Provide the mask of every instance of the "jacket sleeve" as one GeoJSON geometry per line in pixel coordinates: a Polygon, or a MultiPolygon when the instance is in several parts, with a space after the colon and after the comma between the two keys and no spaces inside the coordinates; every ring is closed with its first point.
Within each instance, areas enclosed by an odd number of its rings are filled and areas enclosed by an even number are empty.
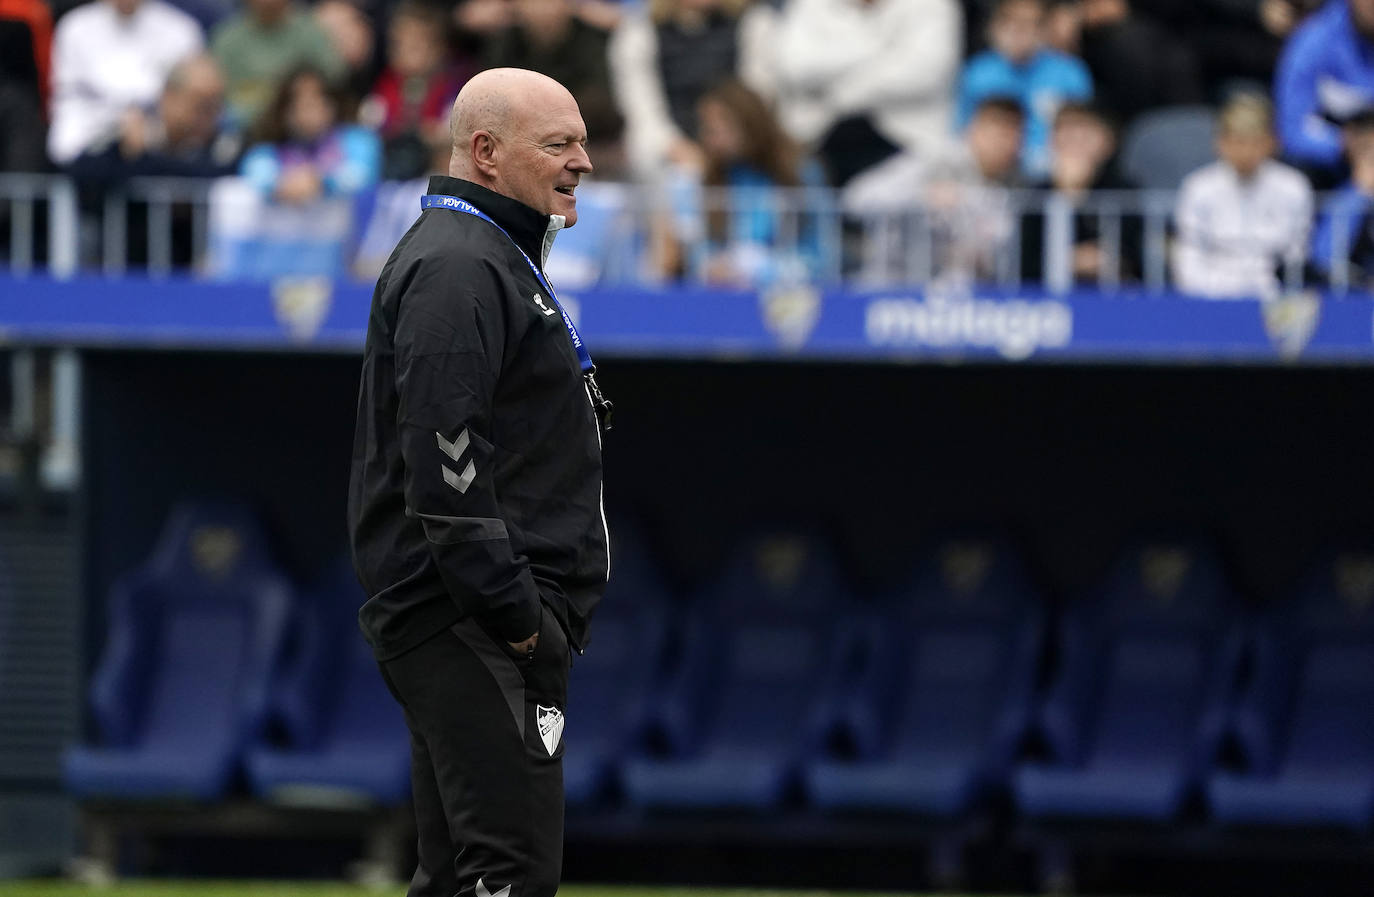
{"type": "Polygon", "coordinates": [[[1318,98],[1318,81],[1328,50],[1322,45],[1323,33],[1312,29],[1310,21],[1307,27],[1300,28],[1285,48],[1280,58],[1275,80],[1276,126],[1284,154],[1289,160],[1306,165],[1332,166],[1339,163],[1343,153],[1339,128],[1323,117],[1318,98]]]}
{"type": "Polygon", "coordinates": [[[888,23],[892,27],[862,64],[838,74],[830,88],[833,104],[844,114],[861,113],[953,96],[963,45],[963,9],[953,0],[929,0],[903,6],[905,17],[888,23]]]}
{"type": "Polygon", "coordinates": [[[685,136],[672,121],[657,64],[657,38],[647,15],[628,16],[612,35],[608,47],[608,60],[612,91],[625,122],[625,138],[631,166],[639,173],[648,175],[660,170],[670,146],[685,136]]]}
{"type": "Polygon", "coordinates": [[[1310,260],[1323,275],[1329,276],[1339,267],[1349,264],[1361,228],[1374,202],[1352,185],[1348,185],[1327,201],[1318,220],[1312,240],[1310,260]]]}
{"type": "Polygon", "coordinates": [[[494,485],[493,400],[502,363],[506,328],[500,274],[479,262],[452,257],[430,258],[410,270],[401,295],[394,339],[399,438],[405,468],[403,484],[408,516],[420,520],[431,552],[449,594],[464,612],[484,620],[509,642],[523,641],[539,629],[540,597],[526,559],[514,552],[494,485]]]}

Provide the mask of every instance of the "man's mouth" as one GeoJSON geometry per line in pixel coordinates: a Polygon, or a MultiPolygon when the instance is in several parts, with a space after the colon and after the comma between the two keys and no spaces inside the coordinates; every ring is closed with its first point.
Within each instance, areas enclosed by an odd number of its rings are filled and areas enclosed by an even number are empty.
{"type": "Polygon", "coordinates": [[[573,198],[576,185],[566,185],[564,186],[555,187],[556,192],[573,198]]]}

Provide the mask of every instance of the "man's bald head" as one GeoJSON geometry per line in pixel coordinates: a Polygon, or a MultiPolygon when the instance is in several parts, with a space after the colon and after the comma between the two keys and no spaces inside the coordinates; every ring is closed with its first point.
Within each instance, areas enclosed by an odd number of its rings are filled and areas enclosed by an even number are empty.
{"type": "Polygon", "coordinates": [[[533,111],[550,99],[572,100],[571,94],[554,79],[533,71],[515,68],[496,68],[479,72],[464,85],[454,102],[450,119],[450,132],[455,160],[461,155],[466,155],[473,134],[485,130],[501,136],[519,125],[521,111],[533,111]]]}
{"type": "Polygon", "coordinates": [[[570,226],[577,217],[572,193],[582,174],[592,171],[585,149],[586,133],[575,99],[565,87],[545,75],[524,69],[500,68],[480,72],[465,84],[454,103],[450,121],[452,145],[449,175],[468,180],[520,201],[543,214],[563,214],[570,226]]]}

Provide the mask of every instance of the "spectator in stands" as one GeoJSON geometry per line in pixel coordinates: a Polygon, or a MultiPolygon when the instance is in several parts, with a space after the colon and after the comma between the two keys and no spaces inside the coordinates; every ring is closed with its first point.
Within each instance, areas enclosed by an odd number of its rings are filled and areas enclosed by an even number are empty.
{"type": "Polygon", "coordinates": [[[971,59],[964,68],[959,85],[957,123],[960,130],[966,127],[980,101],[991,96],[1016,97],[1027,114],[1022,164],[1030,177],[1043,178],[1048,172],[1048,141],[1051,122],[1059,106],[1066,100],[1087,101],[1092,98],[1092,81],[1086,66],[1078,59],[1047,48],[1042,38],[1046,13],[1045,0],[998,0],[989,28],[990,48],[971,59]]]}
{"type": "Polygon", "coordinates": [[[1142,112],[1157,106],[1201,103],[1205,97],[1197,56],[1191,46],[1161,25],[1158,20],[1129,0],[1083,0],[1082,55],[1093,76],[1098,102],[1121,122],[1128,122],[1142,112]]]}
{"type": "Polygon", "coordinates": [[[682,249],[681,265],[690,279],[723,285],[744,286],[811,279],[819,265],[816,228],[804,213],[801,202],[791,208],[777,190],[823,184],[818,165],[805,163],[798,147],[788,138],[764,100],[738,81],[725,81],[706,93],[699,101],[697,111],[705,163],[700,185],[706,190],[683,198],[678,212],[698,219],[676,230],[678,235],[693,234],[703,237],[682,249]]]}
{"type": "Polygon", "coordinates": [[[384,141],[383,177],[387,180],[406,180],[427,174],[436,151],[448,152],[448,112],[461,87],[474,72],[474,66],[466,60],[456,61],[451,57],[445,37],[446,12],[420,0],[409,0],[395,8],[388,31],[387,64],[364,106],[363,121],[379,131],[384,141]]]}
{"type": "Polygon", "coordinates": [[[1067,56],[1080,57],[1082,49],[1082,0],[1047,0],[1043,39],[1047,47],[1067,56]]]}
{"type": "Polygon", "coordinates": [[[1342,174],[1342,138],[1339,124],[1374,101],[1374,0],[1332,0],[1297,29],[1283,51],[1275,85],[1279,137],[1286,159],[1308,172],[1320,186],[1334,185],[1342,174]]]}
{"type": "Polygon", "coordinates": [[[1312,272],[1318,281],[1367,289],[1374,281],[1374,106],[1352,114],[1342,128],[1344,152],[1350,169],[1350,179],[1324,205],[1313,236],[1311,252],[1312,272]]]}
{"type": "Polygon", "coordinates": [[[0,136],[0,172],[38,172],[46,166],[45,144],[52,35],[52,17],[42,0],[0,0],[0,136]]]}
{"type": "Polygon", "coordinates": [[[1170,0],[1178,9],[1169,23],[1174,33],[1184,35],[1193,47],[1201,66],[1201,73],[1208,97],[1222,96],[1228,87],[1241,80],[1267,91],[1272,82],[1282,45],[1304,14],[1320,5],[1323,0],[1262,0],[1238,3],[1234,0],[1170,0]]]}
{"type": "Polygon", "coordinates": [[[765,98],[774,94],[773,58],[776,16],[770,6],[745,0],[650,0],[643,11],[627,16],[610,40],[609,57],[612,88],[625,122],[626,151],[631,169],[641,177],[657,181],[667,168],[690,171],[699,176],[705,164],[696,115],[698,101],[716,82],[734,76],[765,98]]]}
{"type": "Polygon", "coordinates": [[[510,25],[489,37],[484,60],[488,67],[512,67],[533,70],[553,78],[567,87],[576,99],[588,131],[589,154],[596,158],[599,178],[613,177],[613,145],[621,136],[623,121],[612,94],[607,56],[610,32],[579,18],[574,0],[513,0],[514,18],[510,25]]]}
{"type": "Polygon", "coordinates": [[[53,89],[51,126],[48,135],[48,153],[54,164],[65,165],[114,128],[129,109],[146,109],[155,104],[172,67],[203,48],[203,34],[194,19],[162,0],[96,0],[72,11],[58,22],[55,34],[52,67],[53,89]]]}
{"type": "MultiPolygon", "coordinates": [[[[376,41],[372,20],[364,9],[352,0],[319,0],[312,9],[315,20],[326,33],[343,66],[344,74],[343,86],[349,95],[355,97],[365,97],[371,92],[377,80],[381,67],[378,63],[376,41]]],[[[445,20],[440,16],[438,30],[442,32],[445,20]]]]}
{"type": "Polygon", "coordinates": [[[962,12],[956,0],[794,0],[784,10],[776,48],[780,117],[794,138],[817,151],[832,184],[841,187],[861,171],[901,151],[930,152],[940,147],[953,125],[953,95],[962,44],[962,12]]]}
{"type": "Polygon", "coordinates": [[[889,159],[855,178],[843,192],[842,206],[851,217],[867,225],[865,257],[856,276],[863,281],[923,280],[966,281],[996,277],[1007,251],[1014,224],[1008,188],[1019,186],[1026,115],[1018,98],[992,96],[978,103],[961,139],[930,158],[908,152],[889,159]],[[925,214],[928,227],[921,229],[881,224],[882,216],[896,216],[893,221],[912,220],[915,214],[925,214]],[[913,271],[913,261],[928,257],[931,270],[913,271]],[[929,238],[929,251],[913,242],[929,238]]]}
{"type": "Polygon", "coordinates": [[[244,0],[244,10],[220,25],[213,33],[212,50],[226,75],[228,111],[236,127],[247,127],[257,120],[287,73],[300,66],[310,65],[331,78],[343,76],[343,65],[327,34],[309,13],[298,8],[289,0],[244,0]]]}
{"type": "Polygon", "coordinates": [[[343,112],[345,98],[322,71],[308,66],[296,70],[283,81],[255,131],[258,142],[244,157],[240,173],[263,193],[284,204],[306,204],[327,196],[353,196],[377,183],[382,157],[377,136],[364,128],[346,123],[343,112]]]}
{"type": "Polygon", "coordinates": [[[1051,135],[1051,167],[1049,180],[1036,186],[1067,202],[1072,211],[1067,257],[1047,266],[1045,257],[1049,228],[1045,213],[1034,211],[1025,216],[1022,232],[1022,277],[1026,282],[1060,284],[1056,281],[1092,283],[1103,277],[1129,280],[1138,276],[1143,227],[1139,215],[1126,211],[1121,217],[1118,246],[1109,246],[1103,218],[1087,205],[1098,192],[1129,189],[1133,186],[1120,177],[1112,164],[1116,148],[1116,131],[1103,111],[1085,104],[1068,103],[1057,113],[1051,135]]]}
{"type": "Polygon", "coordinates": [[[1268,298],[1279,294],[1281,268],[1299,274],[1305,256],[1313,206],[1312,187],[1299,171],[1271,159],[1276,146],[1271,108],[1265,97],[1242,94],[1228,103],[1219,116],[1216,143],[1218,161],[1191,174],[1183,183],[1176,212],[1177,238],[1174,245],[1173,267],[1176,286],[1184,292],[1204,298],[1268,298]]]}
{"type": "Polygon", "coordinates": [[[98,139],[66,167],[68,171],[86,181],[109,182],[136,176],[214,177],[234,173],[240,144],[237,135],[221,133],[219,128],[224,98],[224,81],[217,65],[211,56],[202,53],[182,61],[172,68],[155,109],[149,112],[136,109],[127,110],[115,127],[98,139]]]}

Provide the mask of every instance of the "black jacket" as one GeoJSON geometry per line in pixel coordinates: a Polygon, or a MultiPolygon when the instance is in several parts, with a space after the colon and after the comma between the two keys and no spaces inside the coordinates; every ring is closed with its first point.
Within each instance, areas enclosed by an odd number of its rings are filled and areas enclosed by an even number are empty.
{"type": "MultiPolygon", "coordinates": [[[[492,224],[465,213],[437,207],[424,212],[399,243],[379,277],[371,308],[362,370],[347,517],[355,568],[368,597],[359,614],[360,625],[379,659],[395,657],[469,614],[506,641],[521,641],[538,630],[542,604],[555,614],[575,647],[585,643],[587,622],[604,589],[610,565],[602,499],[599,422],[566,327],[517,247],[492,224]]],[[[428,190],[462,197],[491,217],[541,266],[554,232],[549,216],[467,181],[434,176],[428,190]]]]}

